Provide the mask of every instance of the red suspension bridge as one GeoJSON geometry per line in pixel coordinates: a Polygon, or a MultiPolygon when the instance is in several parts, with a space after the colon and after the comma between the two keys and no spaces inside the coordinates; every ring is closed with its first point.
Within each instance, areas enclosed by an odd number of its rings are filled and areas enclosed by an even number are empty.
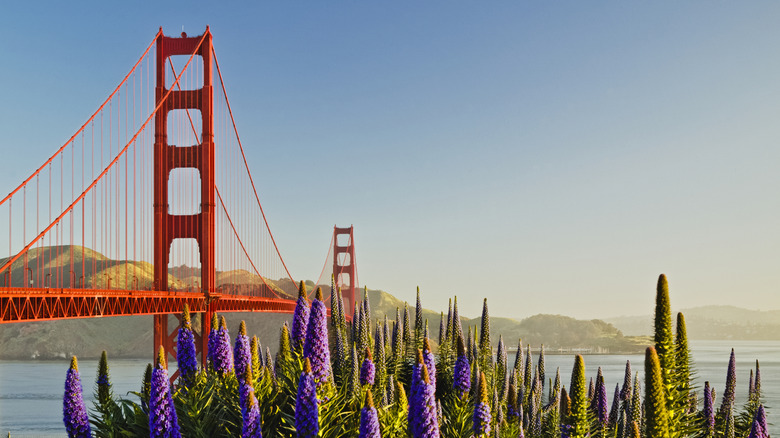
{"type": "MultiPolygon", "coordinates": [[[[202,313],[201,333],[208,333],[213,312],[293,312],[297,287],[279,251],[267,221],[245,155],[208,28],[198,37],[168,37],[160,30],[133,67],[98,109],[52,156],[0,202],[0,251],[7,247],[8,257],[0,259],[0,323],[128,315],[154,315],[154,351],[161,345],[174,355],[175,331],[168,328],[169,315],[178,315],[186,303],[193,313],[202,313]]],[[[357,275],[352,227],[336,228],[318,285],[325,279],[328,290],[332,272],[350,316],[354,310],[357,275]]],[[[207,336],[198,339],[198,348],[205,356],[207,336]]]]}

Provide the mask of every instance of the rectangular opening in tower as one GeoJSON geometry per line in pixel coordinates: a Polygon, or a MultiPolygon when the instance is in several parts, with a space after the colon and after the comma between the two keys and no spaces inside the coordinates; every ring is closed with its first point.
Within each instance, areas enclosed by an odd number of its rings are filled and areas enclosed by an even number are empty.
{"type": "Polygon", "coordinates": [[[349,246],[350,242],[350,237],[352,237],[348,234],[337,234],[336,237],[336,245],[341,247],[345,247],[349,246]]]}
{"type": "Polygon", "coordinates": [[[336,262],[337,266],[347,266],[351,265],[351,257],[349,253],[339,253],[336,258],[336,262]]]}
{"type": "Polygon", "coordinates": [[[167,58],[165,62],[165,85],[166,89],[183,90],[197,90],[203,87],[204,78],[203,58],[199,55],[192,56],[192,61],[187,65],[191,55],[172,55],[167,58]],[[179,83],[175,83],[176,79],[180,75],[179,83]]]}
{"type": "Polygon", "coordinates": [[[174,215],[194,215],[200,213],[201,209],[201,190],[202,192],[200,172],[196,169],[188,168],[177,168],[170,172],[168,183],[168,213],[174,215]]]}
{"type": "Polygon", "coordinates": [[[352,287],[350,276],[348,273],[340,273],[336,279],[336,286],[339,287],[343,288],[352,287]]]}
{"type": "Polygon", "coordinates": [[[201,292],[201,264],[199,246],[195,239],[187,238],[173,239],[170,249],[170,255],[168,267],[168,282],[169,290],[174,291],[186,291],[201,292]]]}
{"type": "Polygon", "coordinates": [[[181,109],[169,111],[167,117],[167,144],[171,146],[187,147],[199,145],[202,138],[202,126],[203,122],[201,110],[191,108],[189,109],[181,109]]]}

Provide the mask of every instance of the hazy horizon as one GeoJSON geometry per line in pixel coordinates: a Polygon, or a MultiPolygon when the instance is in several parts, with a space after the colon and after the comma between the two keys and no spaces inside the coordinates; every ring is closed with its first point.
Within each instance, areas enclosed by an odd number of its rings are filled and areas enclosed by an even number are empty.
{"type": "Polygon", "coordinates": [[[779,199],[767,190],[780,185],[780,101],[779,4],[771,2],[734,3],[508,2],[486,4],[437,2],[383,4],[333,3],[265,3],[227,6],[208,3],[128,5],[100,2],[79,3],[41,2],[6,4],[0,88],[5,103],[0,112],[4,151],[15,151],[0,171],[0,190],[12,190],[74,133],[124,76],[161,26],[167,35],[201,34],[209,24],[237,124],[270,226],[291,273],[298,278],[316,278],[324,262],[334,225],[355,226],[359,283],[388,291],[412,304],[419,285],[425,308],[446,310],[448,298],[457,294],[462,314],[479,316],[483,297],[488,297],[491,315],[518,318],[545,312],[589,319],[652,313],[658,274],[667,274],[673,309],[712,305],[780,309],[779,199]]]}

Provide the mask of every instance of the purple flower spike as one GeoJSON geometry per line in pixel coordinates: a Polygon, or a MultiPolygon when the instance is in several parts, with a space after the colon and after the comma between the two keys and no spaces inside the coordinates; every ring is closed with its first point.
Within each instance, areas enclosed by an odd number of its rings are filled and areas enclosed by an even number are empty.
{"type": "Polygon", "coordinates": [[[375,365],[373,361],[372,355],[368,347],[366,347],[365,352],[365,358],[362,364],[359,377],[361,385],[373,385],[375,377],[375,365]]]}
{"type": "Polygon", "coordinates": [[[476,437],[489,437],[491,430],[490,424],[492,419],[490,407],[488,400],[486,379],[484,373],[480,373],[480,378],[478,382],[477,402],[474,409],[473,418],[473,430],[476,437]]]}
{"type": "Polygon", "coordinates": [[[219,320],[216,312],[212,314],[209,334],[208,341],[208,345],[207,358],[213,370],[215,364],[215,359],[214,354],[218,342],[219,324],[219,320]]]}
{"type": "Polygon", "coordinates": [[[369,389],[366,393],[365,405],[361,412],[359,431],[359,438],[381,438],[380,430],[377,411],[374,405],[371,390],[369,389]]]}
{"type": "Polygon", "coordinates": [[[299,294],[293,316],[291,332],[291,348],[294,350],[302,351],[305,340],[309,317],[310,312],[307,299],[306,298],[306,288],[305,283],[301,280],[299,287],[299,294]]]}
{"type": "Polygon", "coordinates": [[[220,326],[216,335],[213,356],[213,367],[219,374],[224,375],[229,373],[233,368],[233,352],[230,345],[230,338],[225,319],[223,315],[220,320],[220,326]]]}
{"type": "Polygon", "coordinates": [[[250,340],[247,334],[245,321],[241,321],[238,337],[237,335],[234,348],[235,371],[240,380],[248,371],[251,372],[251,359],[250,340]]]}
{"type": "Polygon", "coordinates": [[[423,341],[423,357],[432,385],[436,388],[436,370],[435,359],[431,349],[429,340],[426,336],[423,341]]]}
{"type": "Polygon", "coordinates": [[[252,385],[252,380],[250,374],[245,374],[239,381],[239,405],[241,409],[242,416],[245,416],[250,406],[251,397],[254,395],[254,389],[252,385]]]}
{"type": "Polygon", "coordinates": [[[623,386],[620,391],[620,400],[624,402],[628,402],[631,398],[632,384],[632,371],[630,361],[627,360],[625,369],[623,386]]]}
{"type": "Polygon", "coordinates": [[[318,436],[319,430],[319,421],[318,402],[316,394],[316,385],[311,366],[310,360],[306,358],[299,383],[295,409],[295,423],[298,438],[314,438],[318,436]]]}
{"type": "Polygon", "coordinates": [[[242,430],[242,438],[262,438],[261,424],[261,420],[257,398],[251,385],[249,385],[248,396],[248,405],[245,410],[242,410],[243,425],[242,430]]]}
{"type": "Polygon", "coordinates": [[[765,411],[763,405],[759,405],[755,415],[754,421],[753,421],[750,433],[749,438],[769,438],[768,428],[766,416],[765,411]]]}
{"type": "Polygon", "coordinates": [[[706,431],[710,433],[714,432],[715,417],[714,406],[714,394],[710,388],[709,381],[706,380],[704,390],[704,404],[703,408],[704,424],[706,431]]]}
{"type": "Polygon", "coordinates": [[[463,341],[462,337],[457,337],[457,343],[458,353],[454,369],[454,388],[461,398],[469,392],[471,386],[470,373],[470,366],[463,341]]]}
{"type": "Polygon", "coordinates": [[[422,351],[418,349],[416,362],[413,372],[411,392],[411,396],[408,415],[410,427],[413,438],[439,438],[439,428],[437,414],[437,405],[435,399],[435,389],[430,380],[428,372],[423,359],[422,351]]]}
{"type": "Polygon", "coordinates": [[[732,349],[728,366],[725,391],[724,392],[721,406],[720,413],[725,416],[730,412],[731,414],[734,403],[736,384],[736,367],[734,350],[732,349]]]}
{"type": "Polygon", "coordinates": [[[177,417],[170,390],[165,358],[165,351],[161,346],[158,355],[157,364],[152,373],[149,409],[149,420],[150,438],[181,438],[177,417]]]}
{"type": "Polygon", "coordinates": [[[189,387],[194,383],[194,379],[197,372],[197,361],[194,334],[192,330],[189,309],[185,303],[183,311],[181,325],[178,331],[177,338],[177,357],[178,365],[181,375],[182,381],[185,387],[189,387]]]}
{"type": "Polygon", "coordinates": [[[91,437],[91,430],[87,411],[83,400],[82,389],[76,356],[72,356],[71,365],[66,374],[65,387],[63,402],[63,420],[69,437],[87,438],[91,437]]]}
{"type": "Polygon", "coordinates": [[[595,403],[597,418],[602,428],[606,427],[608,419],[608,409],[606,389],[601,368],[599,367],[595,389],[595,403]]]}
{"type": "Polygon", "coordinates": [[[321,289],[317,288],[316,297],[312,302],[304,346],[304,356],[310,359],[313,374],[319,385],[323,384],[330,376],[330,354],[328,338],[327,321],[327,309],[324,303],[321,289]]]}

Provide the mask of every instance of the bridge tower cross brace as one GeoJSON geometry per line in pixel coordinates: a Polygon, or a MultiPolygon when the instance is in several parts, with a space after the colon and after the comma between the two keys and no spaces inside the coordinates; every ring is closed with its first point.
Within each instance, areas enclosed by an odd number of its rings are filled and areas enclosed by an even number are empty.
{"type": "Polygon", "coordinates": [[[356,302],[356,290],[357,284],[354,241],[353,226],[346,228],[334,227],[333,246],[333,273],[336,287],[341,289],[342,296],[345,302],[345,309],[349,318],[354,314],[356,302]],[[348,235],[347,245],[339,245],[339,235],[348,235]],[[346,256],[339,257],[342,254],[346,254],[346,256]]]}
{"type": "MultiPolygon", "coordinates": [[[[199,46],[202,36],[187,37],[183,32],[181,37],[166,37],[160,31],[156,43],[156,103],[160,103],[169,92],[166,88],[166,64],[170,56],[195,54],[202,58],[203,85],[201,89],[189,90],[173,89],[155,115],[154,174],[154,290],[169,291],[168,266],[170,258],[170,248],[174,239],[181,238],[196,239],[199,248],[201,267],[201,287],[209,302],[209,293],[215,289],[215,197],[213,109],[212,39],[208,26],[199,46]],[[175,215],[169,213],[169,201],[168,184],[171,171],[178,168],[193,168],[199,171],[201,179],[201,204],[199,213],[190,215],[175,215]],[[168,112],[175,110],[185,110],[198,109],[202,117],[202,135],[200,145],[168,145],[168,112]]],[[[168,315],[154,315],[154,354],[161,346],[175,358],[175,342],[176,330],[170,332],[168,328],[168,315]]],[[[207,310],[201,314],[201,336],[196,336],[196,347],[201,354],[202,364],[206,365],[208,334],[210,330],[213,307],[210,303],[207,310]]]]}

